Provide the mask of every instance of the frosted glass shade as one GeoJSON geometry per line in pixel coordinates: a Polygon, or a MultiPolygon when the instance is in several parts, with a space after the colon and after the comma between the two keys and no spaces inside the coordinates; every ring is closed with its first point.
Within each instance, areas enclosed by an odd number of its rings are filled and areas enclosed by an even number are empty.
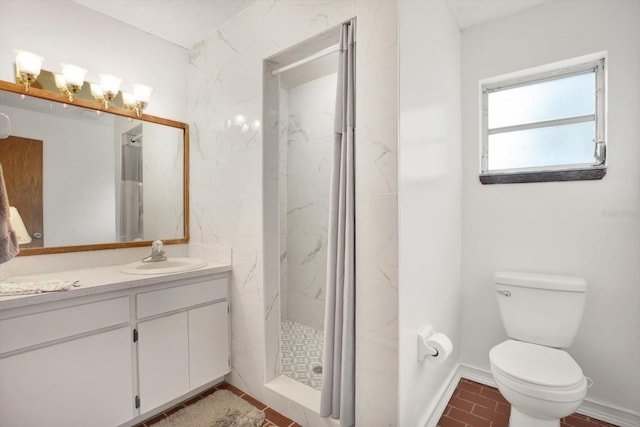
{"type": "Polygon", "coordinates": [[[45,59],[35,54],[27,51],[19,50],[15,50],[16,56],[16,61],[17,67],[19,72],[22,72],[36,76],[40,74],[42,63],[45,59]]]}
{"type": "Polygon", "coordinates": [[[111,75],[103,74],[99,75],[100,80],[100,84],[104,93],[108,93],[117,94],[119,90],[122,79],[111,75]]]}
{"type": "Polygon", "coordinates": [[[63,74],[65,81],[67,85],[73,85],[81,87],[83,85],[85,77],[87,70],[83,68],[74,65],[68,64],[63,64],[63,74]]]}
{"type": "Polygon", "coordinates": [[[103,90],[101,86],[99,84],[95,83],[90,83],[91,93],[94,98],[102,98],[103,96],[103,90]]]}
{"type": "Polygon", "coordinates": [[[65,79],[63,75],[58,73],[54,73],[54,76],[56,87],[60,90],[64,88],[66,88],[66,83],[65,79]]]}
{"type": "Polygon", "coordinates": [[[135,98],[133,94],[129,92],[123,92],[122,94],[123,98],[123,102],[125,106],[126,107],[131,108],[135,107],[135,102],[136,104],[135,98]]]}
{"type": "Polygon", "coordinates": [[[153,89],[151,87],[144,85],[140,84],[136,84],[135,86],[134,84],[134,97],[137,102],[143,102],[148,103],[150,100],[151,93],[153,89]]]}

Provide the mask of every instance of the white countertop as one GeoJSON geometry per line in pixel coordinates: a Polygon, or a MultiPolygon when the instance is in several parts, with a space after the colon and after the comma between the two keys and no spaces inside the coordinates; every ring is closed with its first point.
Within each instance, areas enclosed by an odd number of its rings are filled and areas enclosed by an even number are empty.
{"type": "Polygon", "coordinates": [[[67,281],[73,281],[78,280],[80,286],[74,287],[67,291],[47,292],[36,294],[9,296],[0,296],[0,310],[13,308],[103,293],[185,279],[193,278],[231,271],[231,265],[213,262],[209,262],[205,267],[189,271],[169,274],[139,275],[127,274],[120,272],[122,265],[118,265],[65,271],[55,273],[16,277],[12,277],[6,280],[7,282],[24,281],[35,281],[57,279],[67,281]]]}

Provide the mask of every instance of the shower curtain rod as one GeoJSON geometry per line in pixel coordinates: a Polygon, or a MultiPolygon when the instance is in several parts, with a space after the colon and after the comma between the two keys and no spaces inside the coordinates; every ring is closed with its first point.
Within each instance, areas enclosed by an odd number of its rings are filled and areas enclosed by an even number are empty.
{"type": "Polygon", "coordinates": [[[320,58],[327,56],[335,52],[338,52],[340,48],[340,44],[338,43],[315,53],[298,61],[274,70],[270,73],[274,76],[278,75],[284,72],[320,58]]]}

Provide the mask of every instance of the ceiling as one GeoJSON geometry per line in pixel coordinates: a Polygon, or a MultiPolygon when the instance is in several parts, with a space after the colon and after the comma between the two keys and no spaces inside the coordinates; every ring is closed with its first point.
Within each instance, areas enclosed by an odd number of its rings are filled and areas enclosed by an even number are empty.
{"type": "Polygon", "coordinates": [[[470,27],[486,22],[520,12],[527,9],[553,0],[445,0],[459,28],[463,30],[470,27]]]}
{"type": "MultiPolygon", "coordinates": [[[[199,42],[209,37],[226,22],[256,1],[266,0],[71,0],[74,2],[178,45],[189,49],[199,42]]],[[[552,0],[445,0],[456,22],[462,30],[478,24],[509,15],[552,0]]]]}
{"type": "Polygon", "coordinates": [[[192,48],[197,43],[211,36],[225,23],[257,0],[72,0],[73,2],[140,29],[146,32],[188,49],[192,48]]]}

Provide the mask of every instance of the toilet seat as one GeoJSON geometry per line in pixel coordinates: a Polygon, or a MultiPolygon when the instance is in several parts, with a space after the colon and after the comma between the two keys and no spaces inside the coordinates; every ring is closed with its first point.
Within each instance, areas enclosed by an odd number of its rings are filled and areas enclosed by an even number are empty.
{"type": "Polygon", "coordinates": [[[587,382],[579,365],[573,360],[569,354],[562,350],[514,340],[507,340],[491,349],[490,354],[491,369],[497,382],[501,382],[506,386],[522,394],[541,399],[558,402],[570,402],[583,399],[586,394],[587,382]]]}

